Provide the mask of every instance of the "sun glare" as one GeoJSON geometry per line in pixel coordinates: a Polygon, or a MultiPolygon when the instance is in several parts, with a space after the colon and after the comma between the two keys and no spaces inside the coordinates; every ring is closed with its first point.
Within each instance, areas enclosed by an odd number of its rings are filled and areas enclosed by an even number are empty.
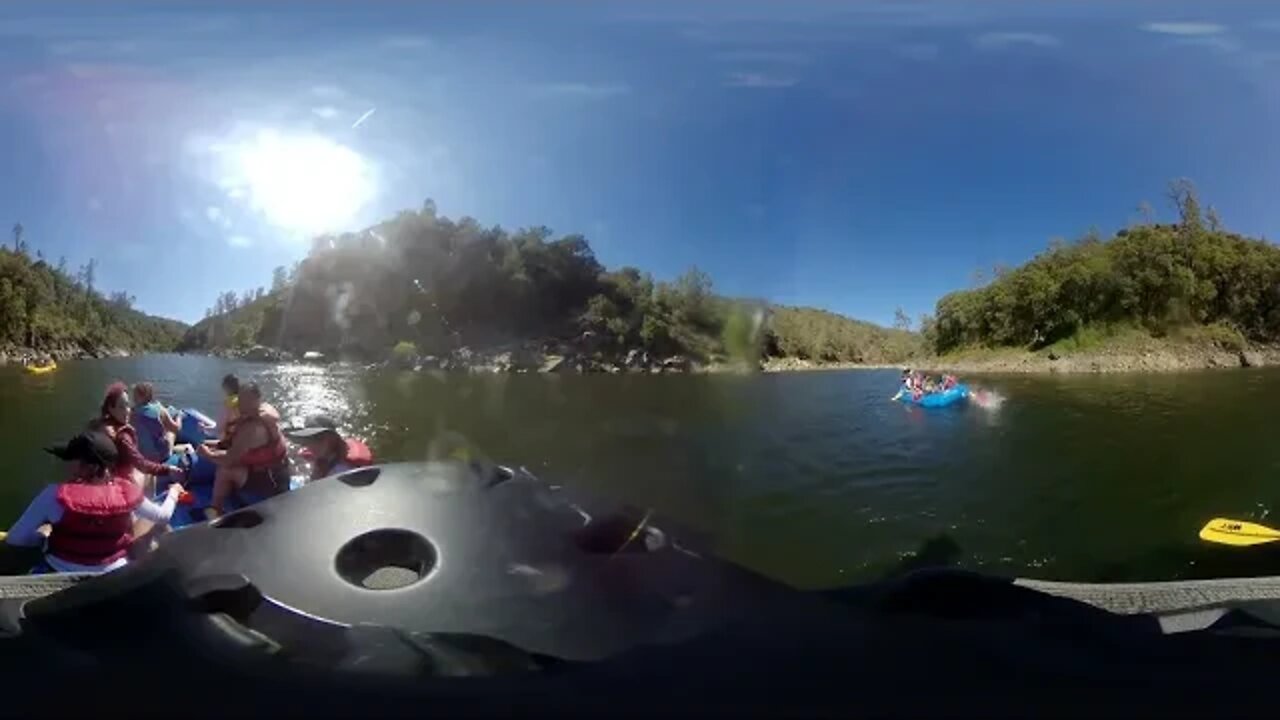
{"type": "Polygon", "coordinates": [[[226,166],[222,184],[230,191],[238,191],[245,202],[258,211],[271,223],[285,230],[308,234],[349,230],[360,210],[373,199],[376,189],[373,167],[359,153],[324,136],[316,134],[291,134],[270,130],[263,130],[244,140],[221,148],[226,166]]]}

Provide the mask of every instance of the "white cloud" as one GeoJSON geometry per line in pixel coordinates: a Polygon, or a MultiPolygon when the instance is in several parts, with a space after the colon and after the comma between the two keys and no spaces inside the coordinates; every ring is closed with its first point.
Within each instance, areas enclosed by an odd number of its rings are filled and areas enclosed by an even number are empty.
{"type": "Polygon", "coordinates": [[[431,43],[430,38],[422,35],[396,35],[383,38],[380,44],[384,47],[390,49],[398,49],[409,50],[427,48],[431,43]]]}
{"type": "Polygon", "coordinates": [[[1183,36],[1197,36],[1216,35],[1226,32],[1226,27],[1220,24],[1207,22],[1149,22],[1139,27],[1143,30],[1152,33],[1183,36]]]}
{"type": "Polygon", "coordinates": [[[810,54],[798,51],[778,50],[737,50],[717,53],[714,57],[720,61],[734,63],[755,63],[801,65],[810,63],[813,59],[810,54]]]}
{"type": "Polygon", "coordinates": [[[728,87],[761,89],[770,88],[784,88],[796,85],[798,80],[793,77],[761,73],[740,72],[730,74],[725,83],[728,87]]]}
{"type": "Polygon", "coordinates": [[[68,63],[65,67],[66,71],[75,78],[87,80],[101,78],[108,75],[111,71],[110,67],[106,65],[91,63],[78,63],[68,63]]]}
{"type": "Polygon", "coordinates": [[[131,54],[137,51],[137,44],[132,41],[96,39],[90,40],[82,39],[51,42],[47,47],[50,54],[60,56],[93,56],[124,55],[131,54]]]}
{"type": "Polygon", "coordinates": [[[253,245],[252,239],[242,235],[232,235],[227,238],[228,245],[235,248],[247,248],[253,245]]]}
{"type": "Polygon", "coordinates": [[[1234,54],[1242,49],[1240,41],[1230,35],[1204,35],[1200,36],[1186,36],[1179,39],[1179,44],[1200,46],[1226,54],[1234,54]]]}
{"type": "Polygon", "coordinates": [[[185,11],[179,15],[172,11],[140,12],[126,12],[100,6],[90,6],[77,13],[57,12],[50,13],[16,14],[0,19],[0,35],[33,38],[49,41],[73,41],[91,39],[113,42],[125,37],[170,38],[180,35],[186,37],[224,33],[233,30],[248,13],[214,15],[185,11]]]}
{"type": "Polygon", "coordinates": [[[219,207],[210,205],[206,208],[205,213],[206,217],[210,222],[225,228],[229,228],[231,224],[230,220],[223,211],[219,207]]]}
{"type": "Polygon", "coordinates": [[[1053,35],[1031,32],[1015,31],[1011,32],[989,32],[981,34],[974,38],[973,43],[977,48],[984,50],[1001,50],[1016,46],[1028,46],[1044,48],[1056,48],[1062,44],[1060,39],[1053,35]]]}
{"type": "Polygon", "coordinates": [[[334,117],[338,114],[338,110],[332,106],[321,106],[312,108],[312,113],[324,119],[330,119],[334,117]]]}
{"type": "Polygon", "coordinates": [[[630,92],[630,88],[624,84],[610,83],[560,82],[538,85],[533,88],[538,94],[553,96],[596,98],[607,98],[626,94],[630,92]]]}
{"type": "Polygon", "coordinates": [[[940,49],[937,45],[928,43],[913,43],[900,46],[895,49],[896,54],[903,58],[916,61],[923,62],[931,61],[937,58],[940,53],[940,49]]]}
{"type": "Polygon", "coordinates": [[[36,72],[34,73],[28,73],[16,76],[11,79],[9,84],[12,89],[21,90],[35,88],[43,85],[49,80],[48,76],[43,73],[36,72]]]}
{"type": "Polygon", "coordinates": [[[321,84],[312,86],[311,91],[317,97],[329,99],[340,99],[346,96],[345,91],[341,88],[334,85],[326,84],[321,84]]]}

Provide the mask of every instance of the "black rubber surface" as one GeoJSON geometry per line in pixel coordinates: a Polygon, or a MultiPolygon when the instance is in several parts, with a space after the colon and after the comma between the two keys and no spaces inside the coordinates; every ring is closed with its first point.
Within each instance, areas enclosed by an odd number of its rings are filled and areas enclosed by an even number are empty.
{"type": "Polygon", "coordinates": [[[452,717],[887,716],[910,717],[1180,717],[1199,712],[1229,717],[1273,707],[1280,652],[1277,629],[1235,612],[1208,630],[1165,635],[1152,615],[1116,615],[1083,603],[965,572],[921,572],[882,584],[803,594],[681,546],[679,531],[639,512],[570,496],[523,473],[506,474],[456,465],[401,465],[335,478],[163,539],[159,553],[137,564],[35,600],[0,599],[0,670],[8,688],[0,716],[30,717],[83,712],[173,717],[452,717]]]}
{"type": "Polygon", "coordinates": [[[230,514],[209,525],[186,528],[165,537],[157,554],[172,563],[187,584],[208,576],[242,576],[270,600],[342,624],[376,621],[412,632],[472,633],[496,638],[534,652],[572,660],[600,659],[641,642],[669,642],[687,638],[721,622],[755,612],[779,592],[779,586],[742,569],[680,549],[664,532],[650,529],[643,512],[576,496],[522,472],[457,464],[407,464],[366,468],[322,481],[230,514]]]}

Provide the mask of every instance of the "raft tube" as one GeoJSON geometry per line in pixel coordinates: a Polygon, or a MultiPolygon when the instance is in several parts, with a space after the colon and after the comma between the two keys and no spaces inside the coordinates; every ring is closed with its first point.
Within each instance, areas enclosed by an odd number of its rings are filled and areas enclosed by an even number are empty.
{"type": "MultiPolygon", "coordinates": [[[[194,455],[189,461],[187,478],[183,482],[185,493],[175,508],[169,524],[171,528],[175,530],[205,522],[204,509],[212,504],[213,481],[216,470],[216,464],[194,455]]],[[[252,505],[264,499],[245,492],[241,491],[233,494],[228,500],[224,509],[224,514],[252,505]]],[[[170,483],[167,478],[158,478],[155,502],[160,503],[165,501],[168,487],[170,483]]]]}
{"type": "Polygon", "coordinates": [[[928,408],[935,408],[946,407],[968,399],[969,391],[966,385],[958,384],[949,390],[924,394],[918,400],[909,393],[904,391],[898,395],[897,399],[901,402],[928,408]]]}
{"type": "Polygon", "coordinates": [[[923,570],[870,584],[804,592],[733,564],[660,515],[598,501],[563,486],[539,482],[526,472],[443,463],[368,467],[195,528],[159,537],[159,550],[113,573],[0,579],[0,656],[11,688],[4,715],[42,717],[50,706],[86,715],[136,700],[110,690],[155,671],[157,655],[191,679],[148,685],[152,706],[212,715],[192,700],[192,685],[233,689],[239,715],[322,717],[341,707],[374,707],[389,717],[420,717],[424,707],[454,715],[595,717],[627,698],[625,716],[874,715],[888,717],[1083,717],[1107,707],[1138,716],[1262,717],[1275,706],[1275,678],[1280,671],[1280,577],[1115,585],[1069,585],[984,576],[953,570],[923,570]]]}
{"type": "Polygon", "coordinates": [[[172,407],[167,408],[171,416],[177,418],[181,427],[177,439],[177,444],[186,444],[197,445],[207,441],[217,439],[217,423],[206,415],[198,410],[191,408],[179,409],[172,407]]]}

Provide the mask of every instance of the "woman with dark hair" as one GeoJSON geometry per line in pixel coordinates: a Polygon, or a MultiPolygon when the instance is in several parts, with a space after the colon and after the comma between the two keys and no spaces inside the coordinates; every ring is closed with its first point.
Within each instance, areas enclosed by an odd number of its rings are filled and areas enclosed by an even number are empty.
{"type": "Polygon", "coordinates": [[[100,416],[92,425],[93,429],[101,430],[115,442],[118,454],[114,469],[116,475],[129,478],[146,490],[149,484],[146,476],[168,476],[176,482],[182,479],[184,472],[182,468],[148,460],[141,452],[138,445],[137,432],[129,422],[131,409],[128,388],[124,383],[117,382],[109,387],[103,399],[100,416]]]}

